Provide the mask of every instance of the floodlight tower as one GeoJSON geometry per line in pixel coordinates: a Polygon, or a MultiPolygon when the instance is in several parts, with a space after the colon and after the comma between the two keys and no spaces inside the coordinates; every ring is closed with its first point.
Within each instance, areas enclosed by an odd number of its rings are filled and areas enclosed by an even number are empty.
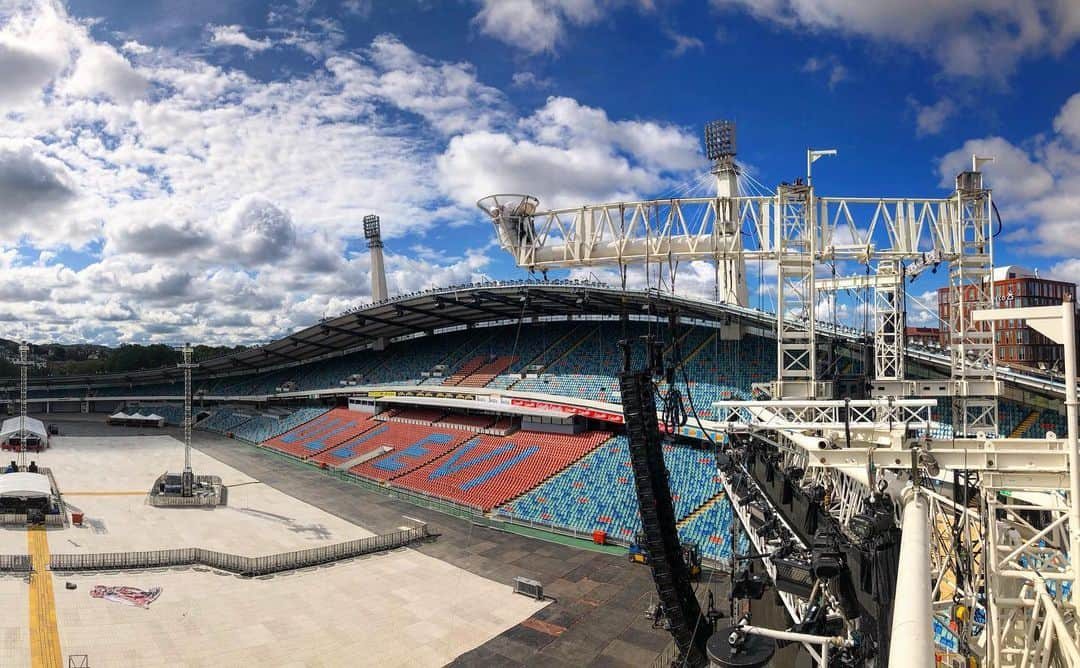
{"type": "Polygon", "coordinates": [[[368,241],[371,257],[371,284],[373,301],[378,302],[384,300],[388,297],[383,256],[383,244],[381,239],[380,220],[377,215],[366,215],[363,220],[364,236],[368,241]]]}
{"type": "Polygon", "coordinates": [[[192,384],[191,380],[192,370],[198,366],[192,359],[193,350],[190,343],[185,343],[181,350],[183,362],[177,365],[184,370],[184,432],[185,460],[181,483],[182,496],[189,497],[193,495],[195,479],[191,464],[192,399],[192,384]]]}
{"type": "Polygon", "coordinates": [[[735,161],[736,149],[736,134],[734,121],[717,120],[705,123],[704,136],[707,158],[713,162],[712,174],[716,176],[717,202],[716,232],[731,241],[714,257],[716,269],[716,292],[715,297],[718,302],[747,306],[748,302],[745,262],[741,240],[739,191],[738,182],[739,169],[735,161]]]}
{"type": "Polygon", "coordinates": [[[28,384],[28,369],[31,363],[29,359],[29,344],[25,341],[21,341],[18,348],[19,358],[16,364],[20,369],[20,413],[19,434],[20,450],[18,460],[20,468],[26,464],[26,427],[28,384]]]}

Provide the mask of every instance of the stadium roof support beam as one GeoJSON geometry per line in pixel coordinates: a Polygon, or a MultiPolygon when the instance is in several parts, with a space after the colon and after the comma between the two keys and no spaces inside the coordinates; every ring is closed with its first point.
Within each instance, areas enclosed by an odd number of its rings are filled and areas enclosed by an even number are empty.
{"type": "Polygon", "coordinates": [[[233,366],[241,366],[250,369],[259,369],[258,365],[253,365],[247,362],[243,361],[236,357],[229,358],[233,366]]]}
{"type": "Polygon", "coordinates": [[[307,345],[326,350],[336,352],[340,350],[339,348],[322,343],[320,343],[313,341],[300,339],[294,336],[291,336],[286,339],[297,345],[307,345]]]}
{"type": "Polygon", "coordinates": [[[480,312],[487,313],[502,319],[511,315],[483,306],[479,305],[476,301],[437,299],[436,302],[447,307],[459,307],[474,310],[480,312]]]}
{"type": "Polygon", "coordinates": [[[325,336],[329,339],[331,335],[325,333],[328,331],[332,331],[340,334],[362,339],[366,341],[374,340],[373,337],[356,330],[352,330],[337,326],[325,323],[321,323],[319,326],[323,331],[325,336]]]}
{"type": "Polygon", "coordinates": [[[461,325],[470,326],[471,322],[463,319],[441,313],[429,311],[412,306],[399,304],[394,307],[404,311],[427,316],[425,317],[447,320],[461,325]]]}
{"type": "Polygon", "coordinates": [[[263,355],[267,357],[272,355],[284,359],[291,361],[301,361],[302,358],[300,358],[282,353],[268,348],[263,348],[263,355]]]}
{"type": "MultiPolygon", "coordinates": [[[[517,309],[521,309],[522,303],[519,298],[517,300],[489,292],[478,292],[477,295],[481,296],[488,300],[515,307],[517,309]]],[[[531,309],[536,311],[545,315],[567,315],[564,313],[553,311],[536,305],[536,294],[528,291],[523,291],[518,294],[526,299],[529,304],[531,309]]],[[[518,317],[513,314],[502,314],[502,317],[518,317]]]]}
{"type": "Polygon", "coordinates": [[[358,322],[365,321],[369,321],[393,328],[400,328],[415,332],[426,332],[429,328],[420,326],[414,323],[409,323],[398,321],[390,320],[380,317],[367,314],[358,317],[358,322]]]}
{"type": "Polygon", "coordinates": [[[540,298],[572,308],[576,312],[584,311],[588,305],[591,298],[585,298],[589,294],[586,292],[580,297],[583,301],[579,304],[576,299],[566,299],[559,295],[551,293],[541,293],[540,298]]]}

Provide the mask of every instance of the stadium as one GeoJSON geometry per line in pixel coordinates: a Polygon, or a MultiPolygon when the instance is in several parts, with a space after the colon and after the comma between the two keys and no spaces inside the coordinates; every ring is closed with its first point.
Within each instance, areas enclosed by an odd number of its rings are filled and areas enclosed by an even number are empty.
{"type": "MultiPolygon", "coordinates": [[[[733,508],[718,472],[717,445],[727,440],[714,402],[755,398],[754,384],[772,378],[777,364],[773,315],[740,307],[572,281],[526,281],[458,286],[390,298],[318,323],[262,347],[199,362],[189,375],[195,470],[221,476],[229,490],[229,507],[298,531],[302,523],[319,530],[292,542],[263,528],[214,523],[185,527],[147,517],[130,508],[157,473],[178,464],[182,444],[164,435],[184,423],[184,368],[173,367],[115,376],[60,378],[27,387],[28,412],[60,428],[40,457],[64,485],[62,498],[81,518],[49,542],[75,554],[190,547],[251,554],[364,537],[375,527],[397,530],[429,525],[442,534],[431,554],[454,550],[462,576],[500,587],[476,596],[499,596],[499,621],[430,650],[432,661],[479,665],[510,652],[524,663],[553,651],[591,660],[613,651],[627,661],[659,656],[669,641],[642,616],[653,596],[645,568],[629,572],[614,597],[638,596],[617,616],[598,592],[573,602],[583,565],[610,572],[583,576],[594,585],[624,571],[625,554],[643,531],[620,395],[622,356],[617,342],[653,337],[662,344],[665,359],[679,359],[673,384],[683,390],[688,414],[663,447],[679,540],[696,546],[705,569],[725,574],[732,564],[733,508]],[[651,631],[634,646],[611,636],[583,645],[570,635],[614,620],[651,631]],[[540,557],[512,559],[520,550],[485,556],[483,567],[469,566],[476,553],[500,541],[492,536],[511,536],[540,557]],[[509,593],[517,576],[541,583],[556,602],[544,605],[509,593]],[[67,455],[89,449],[101,471],[76,470],[67,455]],[[604,613],[573,620],[570,609],[587,599],[604,613]],[[566,559],[567,573],[537,564],[566,559]],[[299,512],[279,490],[307,502],[299,512]],[[400,511],[396,520],[387,517],[389,499],[400,511]],[[164,419],[131,423],[139,415],[164,419]],[[257,495],[245,485],[266,487],[257,495]]],[[[1033,372],[1009,371],[999,406],[1002,433],[1020,438],[1065,431],[1064,417],[1054,407],[1062,383],[1033,372]]],[[[155,655],[109,636],[107,647],[90,632],[68,628],[80,610],[65,610],[59,572],[54,575],[60,643],[65,653],[91,656],[103,663],[134,656],[144,665],[156,665],[155,655]]],[[[839,329],[828,334],[841,381],[859,377],[866,360],[866,336],[839,329]]],[[[908,370],[923,378],[945,377],[950,362],[944,352],[912,347],[908,370]]],[[[200,577],[140,570],[130,577],[115,573],[97,579],[116,582],[173,582],[199,597],[200,577]]],[[[361,570],[389,554],[317,571],[327,591],[344,586],[334,569],[361,570]]],[[[424,591],[411,592],[425,605],[440,606],[439,575],[424,573],[424,591]]],[[[951,412],[942,400],[933,410],[932,432],[951,437],[951,412]]],[[[213,651],[236,657],[255,658],[234,641],[247,633],[233,633],[213,651]]],[[[410,663],[421,649],[410,645],[405,653],[378,655],[379,664],[410,663]]],[[[6,411],[19,413],[18,383],[6,387],[6,411]]],[[[317,654],[331,663],[343,661],[348,649],[343,647],[317,654]]],[[[656,409],[663,414],[668,381],[660,381],[656,409]]],[[[630,365],[643,365],[647,350],[635,346],[630,365]]],[[[247,597],[238,582],[222,597],[247,597]]],[[[376,572],[392,580],[396,566],[385,564],[376,572]]],[[[447,617],[439,638],[457,627],[447,617]]],[[[183,632],[169,631],[173,642],[184,644],[183,632]]],[[[279,596],[269,582],[261,596],[279,596]]],[[[451,617],[480,614],[458,608],[451,617]]],[[[187,658],[202,657],[196,642],[187,658]]]]}

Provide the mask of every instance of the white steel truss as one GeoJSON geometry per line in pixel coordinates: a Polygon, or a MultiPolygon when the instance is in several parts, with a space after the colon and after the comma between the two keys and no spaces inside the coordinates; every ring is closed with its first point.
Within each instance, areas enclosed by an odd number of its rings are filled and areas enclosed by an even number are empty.
{"type": "Polygon", "coordinates": [[[875,381],[901,381],[905,378],[904,352],[905,329],[906,325],[903,271],[901,261],[885,260],[878,264],[877,273],[883,284],[887,282],[897,286],[894,288],[880,287],[874,290],[874,323],[875,345],[874,349],[875,381]]]}
{"type": "Polygon", "coordinates": [[[979,159],[973,157],[973,170],[957,175],[955,243],[960,250],[959,258],[950,263],[948,299],[949,339],[955,395],[953,402],[953,428],[960,436],[972,436],[977,433],[996,434],[998,425],[995,372],[997,356],[994,322],[973,322],[972,315],[973,310],[994,308],[992,271],[991,192],[983,188],[982,175],[977,169],[979,159]]]}

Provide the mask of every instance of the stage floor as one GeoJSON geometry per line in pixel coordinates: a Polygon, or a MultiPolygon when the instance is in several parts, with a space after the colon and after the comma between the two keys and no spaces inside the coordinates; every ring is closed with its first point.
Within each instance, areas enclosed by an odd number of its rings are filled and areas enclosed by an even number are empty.
{"type": "MultiPolygon", "coordinates": [[[[252,580],[201,569],[186,569],[59,576],[50,574],[54,629],[50,630],[42,580],[31,584],[20,578],[0,578],[0,609],[19,612],[0,618],[0,666],[30,666],[32,653],[49,653],[50,640],[58,642],[64,666],[72,655],[87,655],[89,666],[367,665],[440,666],[531,616],[544,605],[512,593],[509,584],[497,583],[413,550],[403,549],[344,563],[252,580]],[[161,596],[146,609],[89,596],[94,585],[162,588],[161,596]],[[73,591],[65,588],[67,580],[78,585],[73,591]]],[[[229,487],[229,506],[210,510],[194,508],[155,508],[145,504],[146,491],[160,473],[183,467],[183,444],[169,436],[117,436],[101,437],[54,437],[52,449],[36,457],[40,465],[50,467],[69,508],[85,512],[84,526],[46,531],[47,550],[52,553],[100,552],[198,547],[254,556],[333,543],[373,535],[365,529],[276,490],[200,452],[192,451],[195,473],[219,475],[229,487]]],[[[29,531],[0,530],[0,553],[28,553],[29,531]]]]}

